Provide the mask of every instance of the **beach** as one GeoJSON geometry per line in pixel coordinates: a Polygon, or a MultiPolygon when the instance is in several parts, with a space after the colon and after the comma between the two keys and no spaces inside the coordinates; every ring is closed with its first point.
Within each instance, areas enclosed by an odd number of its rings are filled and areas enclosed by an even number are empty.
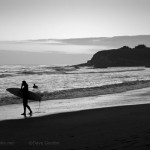
{"type": "MultiPolygon", "coordinates": [[[[48,149],[74,150],[102,150],[108,150],[133,149],[144,150],[150,148],[150,106],[149,102],[150,96],[150,88],[140,89],[116,94],[112,94],[103,96],[99,96],[99,99],[103,99],[112,98],[113,100],[117,99],[124,100],[127,102],[131,100],[131,104],[124,103],[124,105],[118,102],[118,106],[113,106],[100,108],[96,107],[92,109],[88,108],[86,110],[82,110],[66,111],[53,114],[47,114],[43,116],[35,117],[30,117],[19,119],[6,120],[0,121],[0,148],[3,149],[48,149]],[[132,103],[133,99],[137,99],[136,104],[132,103]],[[140,103],[140,99],[144,102],[145,99],[145,104],[140,103]]],[[[97,99],[93,97],[87,97],[87,100],[92,98],[92,102],[97,99]]],[[[86,97],[81,99],[79,100],[86,99],[86,97]]]]}
{"type": "Polygon", "coordinates": [[[1,23],[0,28],[0,150],[150,150],[150,16],[150,0],[64,0],[0,0],[0,19],[1,23]]]}

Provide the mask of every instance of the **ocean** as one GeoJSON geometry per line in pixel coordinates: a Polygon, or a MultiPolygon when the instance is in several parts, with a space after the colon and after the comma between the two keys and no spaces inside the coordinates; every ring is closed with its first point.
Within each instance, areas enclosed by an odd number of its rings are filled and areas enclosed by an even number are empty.
{"type": "Polygon", "coordinates": [[[57,91],[67,90],[72,89],[76,89],[94,87],[106,85],[111,86],[112,84],[125,83],[133,81],[148,80],[150,80],[150,68],[140,67],[117,67],[111,68],[97,69],[90,67],[86,67],[76,68],[73,66],[59,66],[39,65],[1,65],[0,68],[0,104],[3,105],[9,103],[8,99],[12,100],[13,98],[13,103],[16,103],[17,99],[18,98],[14,96],[5,90],[8,88],[16,87],[19,88],[21,87],[21,82],[25,79],[29,86],[29,90],[40,93],[51,93],[57,91]],[[33,84],[35,83],[38,87],[38,89],[33,89],[33,84]],[[8,100],[5,102],[6,98],[8,100]]]}

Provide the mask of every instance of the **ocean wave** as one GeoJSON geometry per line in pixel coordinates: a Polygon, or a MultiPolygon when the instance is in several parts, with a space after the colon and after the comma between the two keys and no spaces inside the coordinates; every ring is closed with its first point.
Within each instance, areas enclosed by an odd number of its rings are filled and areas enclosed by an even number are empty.
{"type": "MultiPolygon", "coordinates": [[[[115,84],[106,85],[93,87],[83,88],[79,88],[63,90],[51,92],[46,92],[48,91],[42,92],[37,92],[37,94],[38,94],[42,97],[42,101],[44,100],[48,100],[65,99],[76,98],[92,96],[102,95],[118,93],[127,91],[132,90],[143,88],[150,87],[150,80],[138,80],[134,81],[126,81],[121,83],[115,84]]],[[[22,99],[14,96],[3,96],[5,97],[1,97],[0,101],[0,105],[14,104],[18,103],[22,103],[22,99]]]]}
{"type": "Polygon", "coordinates": [[[63,90],[52,92],[47,92],[39,93],[40,96],[41,94],[42,100],[45,100],[61,99],[74,98],[75,98],[91,96],[100,95],[111,94],[126,91],[141,88],[150,87],[150,80],[137,80],[135,81],[123,81],[122,83],[112,84],[105,85],[101,86],[90,87],[84,88],[78,88],[63,90]]]}
{"type": "Polygon", "coordinates": [[[138,71],[142,71],[146,69],[142,68],[136,68],[138,69],[133,69],[119,70],[114,70],[106,71],[108,70],[104,71],[93,71],[79,72],[67,72],[69,73],[65,72],[68,74],[86,74],[89,73],[87,74],[101,73],[106,73],[104,74],[109,73],[115,73],[119,72],[117,73],[125,72],[129,72],[138,71]]]}
{"type": "Polygon", "coordinates": [[[22,103],[22,102],[21,98],[14,96],[4,96],[6,97],[1,97],[0,99],[0,103],[1,107],[3,105],[13,104],[17,104],[22,103]]]}
{"type": "Polygon", "coordinates": [[[65,74],[66,72],[61,71],[57,72],[47,71],[38,71],[40,72],[34,71],[21,71],[23,72],[19,72],[18,74],[25,75],[39,75],[48,74],[46,75],[55,74],[65,74]]]}
{"type": "Polygon", "coordinates": [[[41,68],[34,70],[30,71],[32,70],[24,70],[20,72],[19,70],[18,74],[32,75],[37,74],[37,75],[48,74],[65,74],[70,71],[74,71],[77,70],[73,67],[51,67],[47,66],[45,67],[46,66],[42,67],[42,70],[41,68]]]}
{"type": "Polygon", "coordinates": [[[48,74],[46,75],[57,74],[95,74],[99,73],[104,74],[114,73],[129,72],[142,71],[146,69],[142,67],[138,68],[114,68],[100,69],[96,69],[89,67],[90,68],[86,67],[87,68],[83,67],[79,68],[78,69],[73,66],[38,66],[38,67],[33,66],[26,68],[28,67],[21,66],[23,67],[12,69],[11,66],[8,70],[8,68],[5,68],[6,70],[3,69],[3,72],[0,73],[0,78],[11,77],[9,76],[32,75],[41,75],[48,74]]]}
{"type": "Polygon", "coordinates": [[[42,72],[29,71],[21,71],[23,72],[18,72],[18,74],[33,75],[34,74],[42,74],[42,72]]]}
{"type": "Polygon", "coordinates": [[[10,77],[14,75],[8,74],[0,74],[0,78],[10,77]]]}
{"type": "Polygon", "coordinates": [[[18,72],[18,74],[31,75],[40,75],[47,74],[47,75],[54,74],[89,74],[102,73],[106,73],[104,74],[109,73],[126,72],[141,71],[146,70],[143,68],[132,69],[120,70],[112,70],[106,71],[108,70],[104,71],[90,71],[86,70],[84,73],[82,70],[78,70],[73,68],[57,67],[53,67],[53,71],[52,68],[49,72],[48,70],[44,71],[45,70],[39,71],[24,71],[18,72]]]}

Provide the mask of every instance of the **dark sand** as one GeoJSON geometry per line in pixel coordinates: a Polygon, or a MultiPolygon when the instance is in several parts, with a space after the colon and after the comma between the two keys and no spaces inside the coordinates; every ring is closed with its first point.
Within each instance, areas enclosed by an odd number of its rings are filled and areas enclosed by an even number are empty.
{"type": "Polygon", "coordinates": [[[87,110],[76,112],[65,113],[35,118],[28,118],[19,120],[0,121],[0,150],[5,149],[15,149],[19,150],[26,149],[42,149],[40,150],[48,149],[53,150],[57,149],[64,150],[127,150],[141,150],[150,149],[150,104],[142,104],[144,105],[129,106],[125,106],[108,108],[104,108],[92,110],[87,110]]]}

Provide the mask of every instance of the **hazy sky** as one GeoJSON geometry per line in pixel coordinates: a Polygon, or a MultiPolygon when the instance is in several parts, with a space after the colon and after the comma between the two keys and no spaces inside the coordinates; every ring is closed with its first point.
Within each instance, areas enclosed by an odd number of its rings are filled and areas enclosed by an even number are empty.
{"type": "Polygon", "coordinates": [[[87,37],[117,36],[122,35],[133,35],[150,34],[150,7],[150,0],[0,0],[0,40],[16,40],[31,39],[64,38],[87,37]]]}

